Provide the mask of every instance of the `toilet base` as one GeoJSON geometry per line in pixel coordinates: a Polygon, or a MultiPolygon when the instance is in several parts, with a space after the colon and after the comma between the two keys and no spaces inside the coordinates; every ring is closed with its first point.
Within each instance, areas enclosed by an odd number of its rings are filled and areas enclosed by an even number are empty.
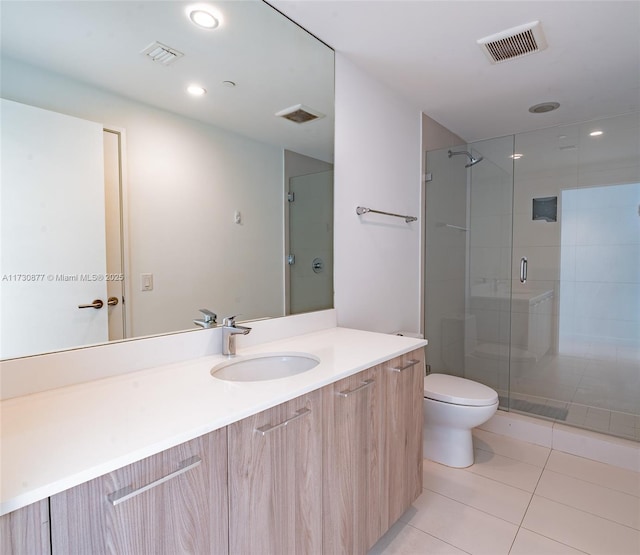
{"type": "Polygon", "coordinates": [[[471,466],[474,462],[474,454],[472,434],[470,429],[457,429],[445,426],[438,426],[432,424],[424,427],[423,457],[425,458],[444,465],[456,468],[465,468],[471,466]]]}

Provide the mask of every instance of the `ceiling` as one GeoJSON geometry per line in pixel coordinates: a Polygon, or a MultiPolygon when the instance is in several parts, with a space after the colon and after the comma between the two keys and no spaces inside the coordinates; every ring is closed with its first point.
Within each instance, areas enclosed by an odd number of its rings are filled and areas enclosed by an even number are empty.
{"type": "MultiPolygon", "coordinates": [[[[326,161],[333,160],[333,51],[261,1],[213,0],[209,3],[223,15],[223,23],[216,30],[204,30],[193,25],[187,16],[186,8],[200,5],[196,2],[144,0],[113,1],[1,0],[0,4],[2,61],[8,60],[45,69],[56,74],[197,120],[326,161]],[[274,116],[277,112],[301,103],[326,116],[314,121],[298,124],[274,116]],[[152,61],[141,52],[155,40],[185,55],[167,66],[152,61]],[[195,82],[208,90],[204,97],[194,98],[185,94],[186,85],[195,82]],[[224,86],[230,80],[236,87],[224,86]]],[[[3,96],[12,86],[3,79],[3,96]]]]}
{"type": "Polygon", "coordinates": [[[640,1],[520,1],[463,1],[399,0],[389,1],[273,0],[269,2],[374,77],[402,95],[425,113],[469,142],[563,124],[585,121],[640,110],[640,1]],[[476,43],[477,39],[539,19],[548,44],[545,50],[493,66],[476,43]],[[529,106],[548,101],[560,102],[560,109],[544,114],[528,113],[529,106]]]}

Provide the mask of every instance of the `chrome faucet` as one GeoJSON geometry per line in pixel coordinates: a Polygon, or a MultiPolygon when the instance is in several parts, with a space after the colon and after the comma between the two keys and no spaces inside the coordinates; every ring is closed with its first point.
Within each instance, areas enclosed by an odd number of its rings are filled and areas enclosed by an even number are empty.
{"type": "Polygon", "coordinates": [[[217,322],[217,315],[208,309],[203,308],[198,310],[205,316],[201,319],[193,319],[193,323],[204,328],[208,328],[215,327],[217,322]]]}
{"type": "Polygon", "coordinates": [[[232,356],[236,354],[236,347],[235,336],[239,334],[246,335],[251,331],[251,328],[237,325],[235,321],[236,316],[232,316],[223,318],[222,335],[222,354],[232,356]]]}

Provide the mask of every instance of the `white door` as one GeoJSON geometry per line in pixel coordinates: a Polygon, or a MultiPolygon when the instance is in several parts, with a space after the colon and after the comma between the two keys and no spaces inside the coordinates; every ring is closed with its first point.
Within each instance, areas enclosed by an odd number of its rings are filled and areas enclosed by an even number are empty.
{"type": "Polygon", "coordinates": [[[1,99],[1,205],[0,293],[1,305],[0,336],[0,358],[9,358],[108,341],[106,281],[104,172],[103,153],[103,128],[100,124],[1,99]],[[104,308],[77,308],[101,299],[104,308]]]}

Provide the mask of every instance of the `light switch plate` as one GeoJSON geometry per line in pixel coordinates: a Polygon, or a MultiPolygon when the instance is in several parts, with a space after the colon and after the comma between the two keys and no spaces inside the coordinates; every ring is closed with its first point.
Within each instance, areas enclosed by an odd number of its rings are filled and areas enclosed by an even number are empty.
{"type": "Polygon", "coordinates": [[[153,274],[149,273],[140,274],[140,291],[149,291],[153,290],[153,274]]]}

